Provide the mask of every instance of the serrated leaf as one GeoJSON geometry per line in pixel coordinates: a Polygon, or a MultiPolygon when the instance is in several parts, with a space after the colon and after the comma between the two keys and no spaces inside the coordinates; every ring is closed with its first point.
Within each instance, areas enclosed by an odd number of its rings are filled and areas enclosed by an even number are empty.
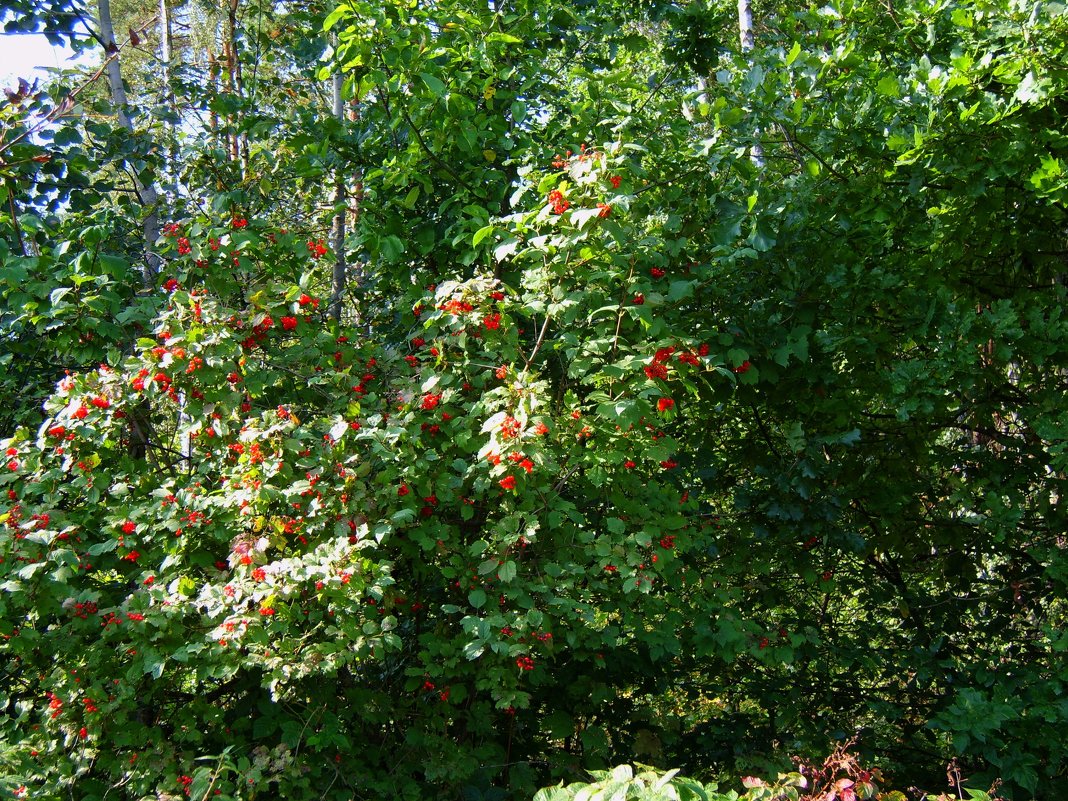
{"type": "Polygon", "coordinates": [[[900,92],[896,76],[888,75],[880,79],[876,86],[876,91],[880,94],[889,97],[896,97],[900,96],[900,92]]]}
{"type": "Polygon", "coordinates": [[[494,259],[497,261],[502,261],[514,254],[520,242],[514,238],[508,238],[498,245],[494,250],[494,259]]]}

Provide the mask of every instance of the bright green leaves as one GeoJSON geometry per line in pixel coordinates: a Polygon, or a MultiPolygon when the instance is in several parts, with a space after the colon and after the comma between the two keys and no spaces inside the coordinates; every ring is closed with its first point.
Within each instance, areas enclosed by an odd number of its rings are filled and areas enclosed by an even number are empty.
{"type": "Polygon", "coordinates": [[[419,77],[431,92],[435,96],[440,98],[445,94],[446,88],[444,82],[435,76],[425,72],[420,72],[419,77]]]}
{"type": "Polygon", "coordinates": [[[339,21],[351,17],[355,11],[349,3],[339,3],[326,17],[323,22],[323,31],[330,32],[339,21]]]}
{"type": "MultiPolygon", "coordinates": [[[[606,799],[619,799],[623,801],[642,799],[663,799],[667,801],[726,801],[737,798],[736,794],[717,794],[715,784],[703,785],[697,781],[678,775],[677,769],[662,774],[657,770],[644,769],[637,772],[628,765],[620,765],[610,771],[602,770],[590,771],[593,782],[580,782],[541,789],[534,797],[534,801],[572,801],[576,799],[589,799],[595,801],[606,799]]],[[[565,733],[557,736],[570,736],[565,733]]]]}
{"type": "Polygon", "coordinates": [[[1068,194],[1068,174],[1059,159],[1046,156],[1042,158],[1041,165],[1029,176],[1029,181],[1038,194],[1061,203],[1068,194]]]}

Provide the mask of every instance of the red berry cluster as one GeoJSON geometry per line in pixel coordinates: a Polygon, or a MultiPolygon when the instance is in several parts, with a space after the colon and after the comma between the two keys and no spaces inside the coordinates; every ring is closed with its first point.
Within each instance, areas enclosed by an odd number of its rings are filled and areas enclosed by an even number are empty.
{"type": "Polygon", "coordinates": [[[548,201],[552,206],[553,213],[562,214],[570,208],[570,204],[559,190],[552,190],[548,196],[548,201]]]}

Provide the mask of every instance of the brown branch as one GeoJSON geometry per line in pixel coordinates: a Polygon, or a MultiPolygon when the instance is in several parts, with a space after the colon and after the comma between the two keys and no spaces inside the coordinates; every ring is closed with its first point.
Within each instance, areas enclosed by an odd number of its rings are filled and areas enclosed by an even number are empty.
{"type": "Polygon", "coordinates": [[[46,125],[72,108],[74,104],[74,100],[79,94],[98,80],[104,73],[110,61],[119,56],[117,51],[107,57],[95,73],[73,91],[34,125],[30,127],[14,139],[0,145],[0,153],[6,150],[40,130],[46,125]]]}
{"type": "Polygon", "coordinates": [[[525,364],[523,370],[523,374],[528,371],[533,361],[543,342],[551,316],[547,311],[534,347],[529,357],[525,360],[525,364]]]}

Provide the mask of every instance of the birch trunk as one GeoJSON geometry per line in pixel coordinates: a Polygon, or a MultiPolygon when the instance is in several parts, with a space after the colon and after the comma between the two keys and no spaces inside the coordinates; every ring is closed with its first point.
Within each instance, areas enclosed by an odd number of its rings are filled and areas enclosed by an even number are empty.
{"type": "MultiPolygon", "coordinates": [[[[119,124],[130,132],[134,130],[128,109],[128,102],[122,78],[119,57],[119,49],[116,45],[110,7],[110,0],[98,0],[100,37],[104,47],[109,85],[119,124]]],[[[159,271],[160,259],[154,252],[155,243],[160,235],[158,212],[157,208],[159,200],[155,187],[143,184],[137,174],[132,174],[136,193],[145,213],[142,222],[142,227],[145,246],[145,258],[142,270],[142,285],[145,290],[153,288],[159,271]]]]}
{"type": "MultiPolygon", "coordinates": [[[[228,91],[238,97],[243,97],[243,78],[237,38],[237,13],[239,5],[239,0],[229,0],[227,12],[227,35],[226,50],[228,77],[228,91]]],[[[248,169],[248,145],[247,134],[237,132],[237,117],[231,117],[232,139],[231,159],[240,162],[242,178],[246,177],[248,169]]]]}
{"type": "MultiPolygon", "coordinates": [[[[753,30],[753,16],[750,0],[738,0],[737,6],[740,44],[743,54],[752,51],[755,45],[753,30]]],[[[759,130],[755,130],[754,135],[754,143],[751,150],[751,160],[758,166],[763,166],[763,153],[759,138],[759,130]]]]}
{"type": "MultiPolygon", "coordinates": [[[[172,75],[171,66],[173,55],[173,36],[169,0],[159,0],[159,26],[161,53],[161,69],[164,88],[164,102],[171,114],[177,114],[177,105],[171,82],[172,75]]],[[[169,121],[166,125],[169,133],[167,147],[167,161],[166,170],[168,174],[172,192],[177,193],[178,175],[176,137],[176,127],[174,123],[169,121]]]]}
{"type": "MultiPolygon", "coordinates": [[[[341,321],[342,301],[347,281],[347,266],[345,248],[347,201],[347,194],[345,186],[345,174],[343,168],[338,168],[335,175],[334,218],[332,233],[332,245],[335,255],[333,269],[331,297],[328,308],[328,314],[334,321],[341,321]]],[[[346,122],[342,91],[342,75],[336,71],[332,77],[332,110],[335,117],[343,126],[346,122]]]]}

